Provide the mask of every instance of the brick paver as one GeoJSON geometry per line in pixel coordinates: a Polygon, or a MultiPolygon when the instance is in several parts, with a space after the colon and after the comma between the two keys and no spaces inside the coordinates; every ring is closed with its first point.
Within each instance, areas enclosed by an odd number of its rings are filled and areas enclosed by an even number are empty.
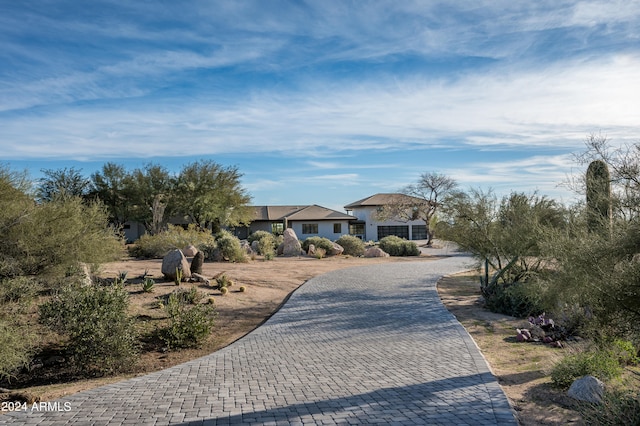
{"type": "Polygon", "coordinates": [[[282,309],[258,329],[228,347],[208,356],[155,373],[79,393],[56,401],[58,409],[4,414],[0,418],[0,424],[49,425],[157,425],[174,424],[207,425],[245,424],[268,425],[396,424],[517,425],[506,398],[472,339],[440,302],[435,287],[438,277],[465,269],[471,260],[462,255],[430,262],[406,262],[353,268],[331,272],[311,280],[296,291],[282,309]]]}

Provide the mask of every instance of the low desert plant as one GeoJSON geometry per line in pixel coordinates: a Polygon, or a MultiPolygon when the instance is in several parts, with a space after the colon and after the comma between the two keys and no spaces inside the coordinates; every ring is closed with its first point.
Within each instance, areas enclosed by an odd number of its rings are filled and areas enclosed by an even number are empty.
{"type": "Polygon", "coordinates": [[[213,305],[215,305],[215,299],[214,297],[210,297],[207,299],[207,303],[213,305]]]}
{"type": "Polygon", "coordinates": [[[241,246],[240,240],[236,237],[227,231],[222,231],[215,235],[217,247],[221,254],[223,259],[232,262],[247,262],[247,257],[241,246]]]}
{"type": "Polygon", "coordinates": [[[114,281],[114,284],[120,284],[124,285],[126,283],[128,274],[128,271],[124,270],[126,271],[119,271],[117,276],[114,281]]]}
{"type": "Polygon", "coordinates": [[[226,274],[223,273],[215,277],[215,280],[217,284],[218,289],[226,288],[227,287],[232,286],[233,284],[232,280],[228,278],[226,274]]]}
{"type": "Polygon", "coordinates": [[[335,242],[339,245],[344,248],[343,255],[359,256],[363,256],[365,252],[365,246],[363,241],[359,238],[355,236],[351,235],[343,235],[335,242]]]}
{"type": "Polygon", "coordinates": [[[219,290],[223,296],[227,294],[228,292],[228,288],[226,287],[221,287],[219,290]]]}
{"type": "Polygon", "coordinates": [[[265,260],[271,260],[275,254],[277,246],[277,241],[276,237],[272,233],[265,231],[260,230],[253,233],[248,237],[248,241],[250,244],[257,240],[257,248],[258,254],[265,256],[265,260]]]}
{"type": "Polygon", "coordinates": [[[326,255],[326,250],[322,248],[316,248],[315,250],[314,257],[318,259],[323,259],[326,255]]]}
{"type": "Polygon", "coordinates": [[[0,379],[8,379],[22,367],[26,366],[30,362],[33,346],[33,337],[30,332],[26,328],[14,325],[9,322],[0,319],[0,379]]]}
{"type": "Polygon", "coordinates": [[[246,287],[244,286],[240,286],[238,290],[240,292],[246,292],[246,287]]]}
{"type": "Polygon", "coordinates": [[[179,302],[185,304],[193,305],[197,304],[204,298],[204,294],[198,290],[196,286],[193,286],[188,289],[177,289],[168,295],[164,297],[166,303],[168,304],[168,300],[170,296],[176,297],[179,302]]]}
{"type": "Polygon", "coordinates": [[[215,314],[215,307],[211,304],[203,304],[189,305],[180,299],[177,294],[173,293],[169,296],[165,309],[169,318],[169,325],[160,332],[160,337],[170,349],[197,347],[201,345],[210,334],[214,324],[215,314]]]}
{"type": "Polygon", "coordinates": [[[18,277],[8,278],[0,280],[0,305],[10,303],[29,302],[33,300],[39,288],[39,283],[32,278],[23,276],[16,276],[18,277]]]}
{"type": "Polygon", "coordinates": [[[332,253],[333,249],[333,243],[329,239],[322,237],[314,236],[306,239],[301,243],[302,249],[307,253],[310,245],[313,244],[317,250],[322,249],[327,253],[332,253]]]}
{"type": "Polygon", "coordinates": [[[192,224],[185,229],[179,226],[168,225],[168,229],[155,235],[147,234],[142,235],[129,250],[130,254],[135,257],[152,258],[162,258],[170,251],[176,249],[181,249],[189,245],[193,245],[203,252],[202,248],[208,246],[215,246],[214,237],[209,231],[202,231],[192,224]]]}
{"type": "Polygon", "coordinates": [[[181,282],[183,278],[183,272],[181,268],[177,267],[176,266],[174,282],[176,286],[180,285],[181,282]]]}
{"type": "Polygon", "coordinates": [[[551,373],[551,379],[553,384],[560,388],[567,388],[577,379],[586,375],[592,375],[603,381],[607,381],[620,375],[622,371],[617,356],[610,350],[594,350],[567,356],[554,366],[551,373]]]}
{"type": "Polygon", "coordinates": [[[420,251],[416,243],[396,236],[388,236],[383,238],[379,242],[379,247],[391,256],[420,256],[420,251]]]}
{"type": "Polygon", "coordinates": [[[618,389],[616,390],[605,390],[602,403],[598,404],[591,404],[585,403],[580,405],[579,408],[584,424],[595,425],[605,425],[618,426],[636,425],[640,424],[640,395],[637,391],[623,390],[618,389]]]}
{"type": "Polygon", "coordinates": [[[134,365],[138,347],[138,338],[132,318],[128,316],[128,292],[120,285],[105,287],[93,285],[89,286],[69,285],[64,288],[48,302],[40,306],[40,321],[55,331],[68,336],[68,347],[74,367],[83,374],[116,372],[124,370],[134,365]]]}
{"type": "Polygon", "coordinates": [[[148,277],[147,277],[143,279],[142,284],[142,291],[146,293],[149,293],[154,291],[155,282],[152,278],[148,277]]]}

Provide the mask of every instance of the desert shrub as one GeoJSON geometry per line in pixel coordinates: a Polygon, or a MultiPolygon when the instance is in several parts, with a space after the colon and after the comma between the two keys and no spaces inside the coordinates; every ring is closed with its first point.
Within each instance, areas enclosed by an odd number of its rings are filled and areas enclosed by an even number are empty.
{"type": "Polygon", "coordinates": [[[605,390],[602,403],[600,404],[582,404],[578,407],[585,425],[603,425],[618,426],[636,425],[640,424],[640,394],[633,391],[616,389],[618,390],[605,390]]]}
{"type": "Polygon", "coordinates": [[[0,319],[0,379],[8,379],[20,368],[27,365],[31,358],[33,337],[25,327],[20,327],[0,319]]]}
{"type": "Polygon", "coordinates": [[[314,257],[318,259],[323,259],[326,255],[326,251],[322,248],[316,248],[315,250],[314,257]]]}
{"type": "Polygon", "coordinates": [[[404,239],[396,236],[388,236],[383,238],[379,242],[379,247],[391,256],[419,256],[420,252],[416,243],[404,239]]]}
{"type": "Polygon", "coordinates": [[[221,274],[217,276],[216,276],[215,280],[217,284],[217,288],[220,289],[230,286],[232,286],[232,280],[228,278],[226,274],[221,274]]]}
{"type": "MultiPolygon", "coordinates": [[[[19,215],[8,223],[0,223],[3,230],[3,243],[0,249],[0,278],[21,275],[38,275],[61,276],[72,266],[82,262],[89,264],[95,264],[115,260],[121,256],[123,251],[123,242],[114,229],[108,226],[107,215],[102,205],[96,203],[86,204],[81,199],[71,197],[41,204],[32,203],[25,205],[19,215]]],[[[0,205],[13,204],[14,200],[3,200],[0,195],[0,205]]]]}
{"type": "Polygon", "coordinates": [[[185,229],[180,226],[175,226],[169,225],[166,230],[155,235],[147,234],[142,235],[129,250],[130,254],[135,257],[152,258],[162,258],[170,251],[176,249],[182,249],[189,245],[193,245],[204,253],[206,248],[211,246],[215,247],[215,243],[213,235],[208,231],[199,230],[195,225],[191,224],[185,229]]]}
{"type": "Polygon", "coordinates": [[[258,241],[257,245],[258,250],[258,254],[260,254],[270,258],[268,260],[272,259],[276,251],[277,245],[277,241],[275,236],[271,233],[264,231],[259,230],[253,233],[249,236],[248,240],[250,244],[254,241],[258,241]]]}
{"type": "Polygon", "coordinates": [[[150,293],[154,291],[155,282],[152,278],[148,277],[145,277],[141,283],[142,287],[142,291],[146,293],[150,293]]]}
{"type": "Polygon", "coordinates": [[[541,284],[537,282],[516,282],[514,283],[494,286],[491,292],[484,292],[485,307],[493,312],[500,313],[520,318],[538,315],[546,311],[544,297],[544,292],[541,284]]]}
{"type": "Polygon", "coordinates": [[[355,236],[349,235],[343,235],[335,242],[344,249],[343,255],[359,256],[363,256],[365,251],[364,242],[359,238],[355,236]]]}
{"type": "Polygon", "coordinates": [[[309,247],[312,243],[316,249],[321,249],[325,250],[325,253],[331,253],[333,250],[333,243],[329,239],[322,237],[315,236],[305,239],[302,243],[302,249],[306,252],[308,252],[309,247]]]}
{"type": "Polygon", "coordinates": [[[275,255],[277,247],[276,236],[269,232],[263,231],[258,231],[251,234],[249,242],[258,241],[258,254],[268,257],[273,258],[273,255],[275,255]]]}
{"type": "Polygon", "coordinates": [[[40,306],[40,321],[55,331],[69,337],[67,347],[71,355],[72,362],[77,371],[85,374],[98,373],[109,373],[122,371],[133,365],[137,351],[137,335],[135,331],[133,319],[127,316],[128,302],[128,292],[120,285],[104,287],[94,286],[67,285],[48,302],[40,306]]]}
{"type": "Polygon", "coordinates": [[[242,248],[239,239],[227,231],[222,230],[216,236],[216,243],[223,259],[232,262],[247,262],[247,258],[246,254],[242,248]]]}
{"type": "Polygon", "coordinates": [[[552,383],[559,388],[568,388],[576,379],[586,375],[592,375],[603,381],[607,381],[620,375],[622,371],[617,356],[610,350],[597,350],[593,351],[582,352],[575,355],[570,355],[564,358],[557,364],[553,368],[551,374],[552,383]]]}
{"type": "Polygon", "coordinates": [[[169,296],[165,309],[169,318],[169,324],[165,329],[161,330],[160,337],[170,349],[199,347],[210,334],[214,324],[215,312],[215,306],[212,304],[202,304],[190,305],[184,301],[183,302],[177,294],[173,293],[169,296]]]}
{"type": "Polygon", "coordinates": [[[172,295],[177,298],[180,303],[193,305],[197,304],[204,298],[204,294],[198,290],[194,285],[187,290],[185,289],[179,289],[171,293],[167,298],[167,304],[168,302],[168,298],[172,295]]]}
{"type": "Polygon", "coordinates": [[[611,344],[611,350],[613,351],[621,365],[635,365],[639,363],[640,359],[638,356],[638,351],[633,342],[627,340],[619,339],[615,339],[611,344]]]}
{"type": "Polygon", "coordinates": [[[7,278],[0,281],[0,306],[7,303],[30,302],[36,295],[40,286],[40,285],[36,280],[30,277],[20,276],[11,278],[7,278]]]}

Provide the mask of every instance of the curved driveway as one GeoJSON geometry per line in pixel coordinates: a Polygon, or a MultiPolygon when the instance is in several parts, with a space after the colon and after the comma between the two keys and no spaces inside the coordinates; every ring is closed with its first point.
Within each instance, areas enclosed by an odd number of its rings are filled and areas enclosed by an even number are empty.
{"type": "Polygon", "coordinates": [[[464,256],[454,256],[437,261],[405,262],[352,268],[333,272],[314,278],[297,290],[281,310],[255,331],[230,346],[208,356],[152,374],[83,392],[56,401],[42,410],[0,415],[0,424],[51,425],[74,425],[239,424],[428,424],[517,425],[506,398],[472,339],[441,303],[434,285],[441,276],[466,269],[471,259],[464,256]]]}

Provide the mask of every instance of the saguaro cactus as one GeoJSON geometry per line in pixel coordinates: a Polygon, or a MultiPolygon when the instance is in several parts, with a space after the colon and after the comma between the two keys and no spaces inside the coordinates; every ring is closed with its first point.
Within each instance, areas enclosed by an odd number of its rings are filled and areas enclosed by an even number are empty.
{"type": "Polygon", "coordinates": [[[594,160],[588,167],[586,174],[586,191],[587,213],[588,228],[590,232],[598,232],[609,227],[611,211],[611,200],[610,177],[609,171],[606,163],[601,160],[594,160]]]}

